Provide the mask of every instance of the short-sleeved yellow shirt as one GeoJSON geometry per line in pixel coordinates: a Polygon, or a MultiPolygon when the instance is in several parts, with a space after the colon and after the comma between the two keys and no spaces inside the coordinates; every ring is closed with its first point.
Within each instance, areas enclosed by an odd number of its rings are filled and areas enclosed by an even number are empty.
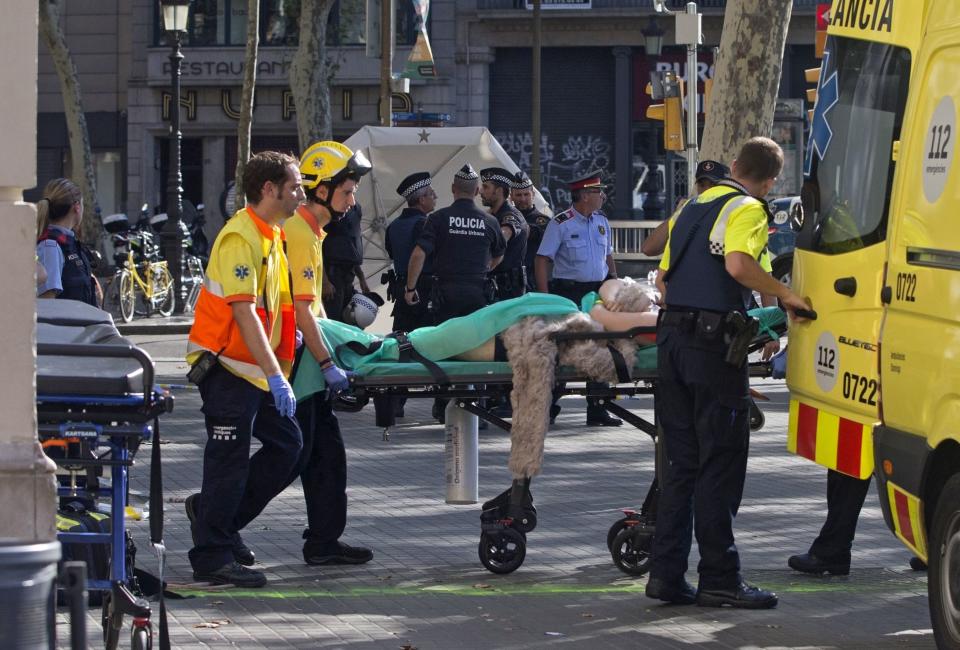
{"type": "Polygon", "coordinates": [[[326,235],[315,218],[304,206],[300,206],[292,217],[286,221],[283,228],[287,244],[287,254],[292,280],[293,300],[309,300],[311,304],[311,312],[316,316],[323,316],[322,300],[322,276],[323,272],[322,243],[326,235]]]}
{"type": "MultiPolygon", "coordinates": [[[[729,215],[723,237],[725,255],[734,252],[742,252],[759,261],[762,268],[769,273],[772,269],[768,253],[766,249],[768,238],[767,214],[759,200],[749,200],[743,205],[736,207],[729,215]]],[[[693,200],[696,203],[705,203],[737,191],[728,185],[718,185],[706,190],[693,200]]],[[[670,241],[668,233],[668,240],[659,267],[663,270],[668,270],[670,263],[670,241]]],[[[667,232],[672,234],[672,229],[679,211],[671,217],[667,232]]],[[[711,232],[715,231],[719,224],[715,222],[711,232]]]]}

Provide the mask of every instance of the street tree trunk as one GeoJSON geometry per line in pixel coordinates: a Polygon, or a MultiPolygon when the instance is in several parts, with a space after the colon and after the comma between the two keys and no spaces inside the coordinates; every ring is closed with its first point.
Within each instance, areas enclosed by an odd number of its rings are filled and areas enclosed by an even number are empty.
{"type": "Polygon", "coordinates": [[[247,15],[247,39],[245,51],[243,87],[238,124],[238,150],[237,163],[235,171],[235,197],[233,211],[239,210],[245,204],[242,180],[246,163],[250,156],[250,146],[255,94],[256,77],[258,58],[260,4],[259,0],[248,0],[247,15]]]}
{"type": "Polygon", "coordinates": [[[66,43],[66,39],[60,27],[61,0],[39,0],[39,32],[51,55],[60,83],[71,156],[71,164],[73,179],[81,189],[84,201],[84,213],[79,235],[81,240],[96,245],[102,232],[102,225],[100,221],[94,167],[85,115],[83,110],[77,70],[66,43]]]}
{"type": "Polygon", "coordinates": [[[793,4],[792,0],[727,0],[719,52],[715,65],[714,83],[705,125],[700,160],[710,159],[729,164],[736,156],[742,143],[751,136],[771,136],[775,106],[779,88],[784,47],[793,4]]]}
{"type": "Polygon", "coordinates": [[[304,151],[310,144],[319,140],[328,140],[332,138],[332,123],[330,89],[330,82],[336,71],[336,66],[332,64],[327,55],[326,30],[329,13],[336,0],[302,0],[299,24],[299,46],[292,60],[290,70],[290,87],[294,98],[300,151],[304,151]]]}

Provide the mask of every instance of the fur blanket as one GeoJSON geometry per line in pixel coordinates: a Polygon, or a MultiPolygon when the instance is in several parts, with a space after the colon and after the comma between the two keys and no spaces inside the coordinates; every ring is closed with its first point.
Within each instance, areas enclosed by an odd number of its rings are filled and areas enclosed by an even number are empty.
{"type": "MultiPolygon", "coordinates": [[[[557,320],[548,320],[538,317],[527,317],[506,330],[502,336],[513,371],[511,451],[508,465],[514,478],[527,478],[539,474],[542,465],[544,442],[549,423],[549,414],[557,364],[574,367],[580,375],[599,382],[617,382],[617,375],[613,360],[606,346],[611,343],[628,361],[634,359],[637,348],[636,341],[625,339],[563,342],[559,345],[550,339],[549,335],[555,332],[603,331],[602,326],[584,313],[576,313],[557,320]]],[[[618,293],[616,298],[626,311],[644,311],[649,308],[650,299],[644,287],[634,282],[628,282],[618,293]]]]}

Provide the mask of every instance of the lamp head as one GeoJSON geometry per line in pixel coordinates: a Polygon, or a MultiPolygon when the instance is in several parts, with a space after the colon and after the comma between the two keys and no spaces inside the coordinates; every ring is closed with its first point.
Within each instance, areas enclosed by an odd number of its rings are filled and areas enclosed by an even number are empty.
{"type": "Polygon", "coordinates": [[[164,30],[170,32],[186,32],[191,0],[160,0],[164,30]]]}

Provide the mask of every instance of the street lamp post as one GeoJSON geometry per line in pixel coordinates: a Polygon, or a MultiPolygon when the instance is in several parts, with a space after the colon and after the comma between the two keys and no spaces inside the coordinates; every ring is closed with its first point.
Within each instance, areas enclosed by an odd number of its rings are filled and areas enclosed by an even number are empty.
{"type": "Polygon", "coordinates": [[[170,120],[170,149],[167,191],[167,210],[168,218],[161,236],[165,255],[173,280],[173,287],[175,298],[175,311],[182,314],[184,307],[183,278],[182,193],[180,112],[181,66],[183,58],[181,51],[181,39],[186,30],[191,0],[160,0],[164,30],[168,33],[172,43],[172,50],[169,58],[171,66],[171,99],[169,108],[170,120]]]}
{"type": "Polygon", "coordinates": [[[687,95],[687,130],[686,149],[688,188],[688,193],[692,193],[695,182],[695,170],[698,158],[697,109],[697,88],[698,76],[697,49],[702,37],[701,18],[695,2],[686,3],[685,13],[670,12],[665,5],[665,0],[653,0],[654,8],[656,12],[675,16],[675,38],[677,45],[687,45],[686,85],[687,95]]]}

